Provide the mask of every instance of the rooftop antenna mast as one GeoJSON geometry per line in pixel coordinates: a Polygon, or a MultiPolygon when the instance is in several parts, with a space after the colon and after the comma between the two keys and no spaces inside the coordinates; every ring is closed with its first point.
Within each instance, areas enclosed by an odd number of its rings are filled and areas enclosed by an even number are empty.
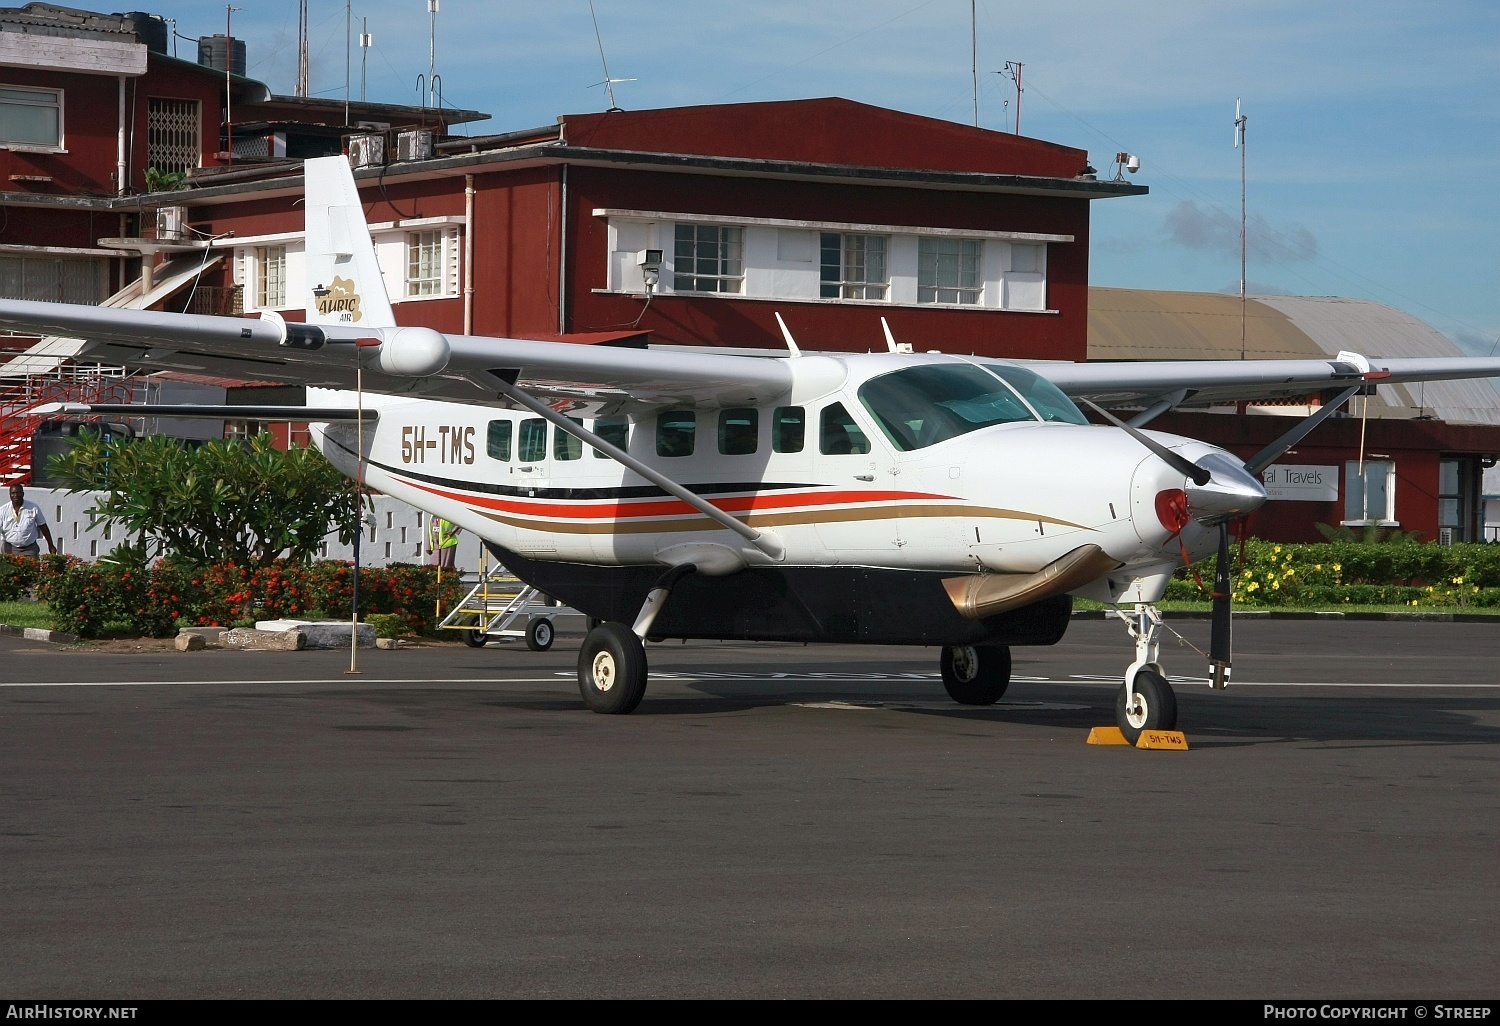
{"type": "Polygon", "coordinates": [[[973,89],[973,102],[974,126],[979,128],[979,93],[977,71],[977,25],[976,0],[971,0],[971,73],[973,89]]]}
{"type": "Polygon", "coordinates": [[[1023,63],[1016,61],[1005,61],[1004,74],[1013,79],[1016,85],[1016,91],[1015,134],[1019,135],[1019,129],[1021,117],[1021,101],[1023,90],[1022,81],[1023,63]]]}
{"type": "MultiPolygon", "coordinates": [[[[604,74],[604,81],[595,85],[602,85],[606,87],[609,104],[608,113],[622,110],[616,104],[612,86],[616,83],[633,82],[638,80],[634,78],[612,78],[609,72],[601,35],[597,21],[597,15],[594,7],[593,0],[589,0],[589,5],[604,74]]],[[[437,0],[429,0],[435,3],[437,0]]]]}
{"type": "Polygon", "coordinates": [[[309,89],[308,15],[309,0],[299,0],[298,51],[298,61],[295,94],[300,97],[307,97],[309,89]]]}
{"type": "Polygon", "coordinates": [[[362,29],[359,39],[359,44],[361,48],[361,102],[366,102],[367,72],[368,49],[373,45],[373,36],[368,31],[368,18],[364,17],[362,21],[362,29]]]}
{"type": "Polygon", "coordinates": [[[351,45],[352,37],[352,0],[346,0],[346,53],[344,115],[344,125],[348,126],[350,122],[350,92],[352,57],[351,45]]]}
{"type": "MultiPolygon", "coordinates": [[[[436,18],[439,11],[439,0],[427,0],[427,7],[429,14],[429,58],[428,87],[434,101],[436,97],[435,54],[435,36],[436,18]]],[[[432,106],[437,106],[435,101],[432,106]]]]}
{"type": "Polygon", "coordinates": [[[1247,228],[1246,205],[1246,141],[1245,136],[1247,117],[1241,112],[1241,100],[1237,96],[1234,126],[1235,130],[1234,144],[1241,154],[1241,247],[1240,311],[1241,342],[1240,360],[1246,359],[1246,314],[1247,292],[1247,228]]]}

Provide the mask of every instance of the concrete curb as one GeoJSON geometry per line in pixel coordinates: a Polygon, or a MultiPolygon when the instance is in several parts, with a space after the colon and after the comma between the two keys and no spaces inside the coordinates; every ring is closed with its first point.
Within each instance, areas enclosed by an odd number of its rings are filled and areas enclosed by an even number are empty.
{"type": "MultiPolygon", "coordinates": [[[[1488,623],[1500,625],[1500,615],[1460,614],[1441,612],[1362,612],[1291,610],[1235,610],[1232,614],[1234,619],[1313,620],[1437,622],[1488,623]]],[[[1207,620],[1212,616],[1208,611],[1162,610],[1161,614],[1164,619],[1207,620]]],[[[1099,619],[1115,619],[1110,610],[1073,610],[1071,617],[1078,620],[1099,619]]]]}
{"type": "Polygon", "coordinates": [[[79,640],[78,636],[59,631],[37,628],[23,628],[0,624],[0,635],[23,637],[28,640],[42,641],[57,644],[70,644],[75,643],[79,640]]]}

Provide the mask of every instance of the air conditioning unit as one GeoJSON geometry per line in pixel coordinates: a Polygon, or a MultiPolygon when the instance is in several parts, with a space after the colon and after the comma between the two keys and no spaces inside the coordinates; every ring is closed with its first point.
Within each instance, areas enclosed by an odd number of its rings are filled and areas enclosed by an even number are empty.
{"type": "Polygon", "coordinates": [[[156,210],[156,238],[163,241],[186,242],[189,236],[187,207],[183,206],[164,206],[156,210]]]}
{"type": "Polygon", "coordinates": [[[386,161],[386,137],[382,134],[364,134],[348,137],[348,154],[351,165],[355,168],[360,168],[385,165],[386,161]]]}
{"type": "Polygon", "coordinates": [[[1455,528],[1451,527],[1440,527],[1439,530],[1438,544],[1444,546],[1452,545],[1455,541],[1455,528]]]}
{"type": "Polygon", "coordinates": [[[425,130],[406,130],[398,133],[396,139],[397,161],[429,160],[435,153],[433,132],[425,130]]]}

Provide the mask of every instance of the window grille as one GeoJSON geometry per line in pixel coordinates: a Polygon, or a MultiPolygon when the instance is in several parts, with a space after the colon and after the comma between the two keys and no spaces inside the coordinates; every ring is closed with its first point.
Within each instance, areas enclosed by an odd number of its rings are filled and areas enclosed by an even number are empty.
{"type": "Polygon", "coordinates": [[[980,276],[980,241],[943,238],[924,238],[919,240],[918,299],[919,303],[936,303],[975,305],[981,302],[982,284],[980,276]]]}
{"type": "Polygon", "coordinates": [[[0,87],[0,144],[60,147],[62,142],[62,91],[7,87],[0,87]]]}
{"type": "Polygon", "coordinates": [[[201,150],[200,103],[195,100],[149,98],[147,116],[147,165],[165,173],[185,173],[200,166],[201,150]]]}
{"type": "Polygon", "coordinates": [[[888,287],[887,237],[879,235],[821,233],[821,254],[820,297],[868,300],[886,300],[888,287]]]}
{"type": "Polygon", "coordinates": [[[101,258],[71,258],[40,255],[0,255],[0,297],[15,299],[88,305],[97,305],[107,297],[108,260],[101,258]]]}
{"type": "Polygon", "coordinates": [[[696,224],[676,224],[675,229],[674,274],[673,291],[739,293],[743,291],[742,231],[740,227],[696,224]]]}

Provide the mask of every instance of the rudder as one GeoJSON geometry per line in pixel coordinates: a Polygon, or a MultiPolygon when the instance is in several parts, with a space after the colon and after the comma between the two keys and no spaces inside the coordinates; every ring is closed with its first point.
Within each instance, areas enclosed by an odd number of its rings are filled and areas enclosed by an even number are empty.
{"type": "Polygon", "coordinates": [[[348,158],[342,155],[305,160],[304,168],[305,182],[305,234],[308,293],[306,304],[306,321],[314,324],[347,325],[370,328],[391,327],[396,325],[348,158]]]}

